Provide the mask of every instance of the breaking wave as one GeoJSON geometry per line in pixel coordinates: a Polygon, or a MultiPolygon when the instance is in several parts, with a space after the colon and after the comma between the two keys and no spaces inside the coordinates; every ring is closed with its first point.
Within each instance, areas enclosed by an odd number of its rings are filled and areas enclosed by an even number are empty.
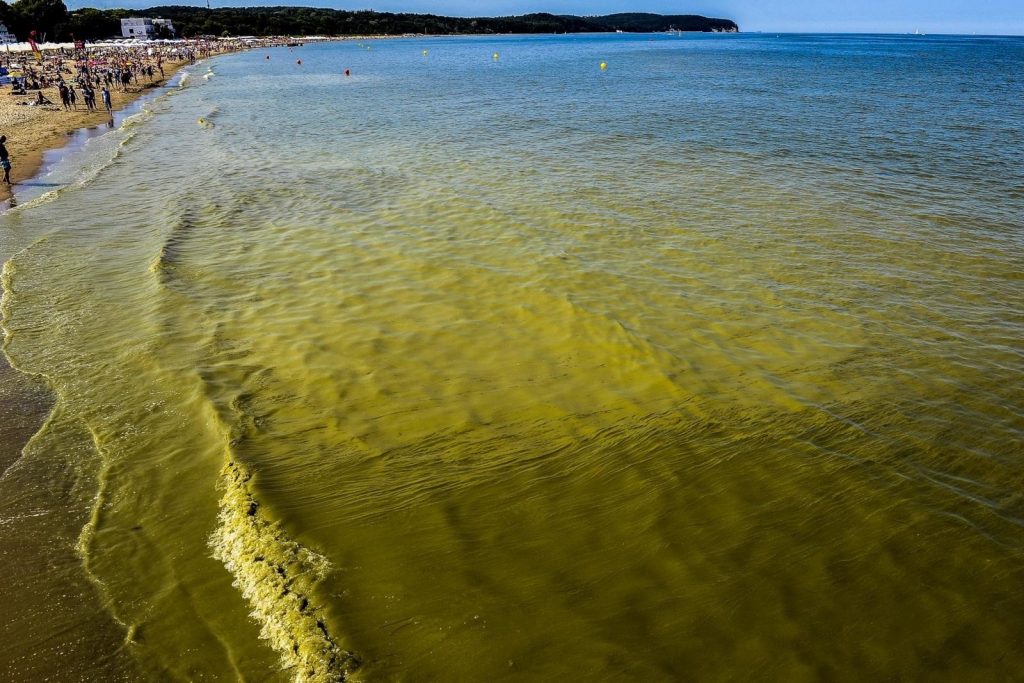
{"type": "Polygon", "coordinates": [[[329,681],[342,681],[359,665],[355,655],[339,647],[330,632],[322,615],[322,607],[314,602],[313,590],[330,569],[327,559],[289,538],[278,523],[270,517],[251,492],[252,473],[241,463],[230,459],[221,471],[221,484],[224,492],[220,502],[219,524],[210,541],[216,559],[222,562],[235,578],[235,584],[252,608],[252,615],[261,625],[261,636],[278,652],[285,668],[292,671],[295,683],[325,683],[329,681]]]}

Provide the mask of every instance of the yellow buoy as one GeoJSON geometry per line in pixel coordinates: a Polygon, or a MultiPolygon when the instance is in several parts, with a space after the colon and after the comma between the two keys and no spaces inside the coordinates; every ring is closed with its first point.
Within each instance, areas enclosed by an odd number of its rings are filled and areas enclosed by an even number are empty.
{"type": "Polygon", "coordinates": [[[494,61],[498,61],[500,57],[499,53],[498,52],[494,52],[492,56],[492,58],[494,61]]]}
{"type": "Polygon", "coordinates": [[[600,68],[603,72],[604,71],[607,69],[607,63],[605,62],[601,62],[600,64],[600,68]]]}

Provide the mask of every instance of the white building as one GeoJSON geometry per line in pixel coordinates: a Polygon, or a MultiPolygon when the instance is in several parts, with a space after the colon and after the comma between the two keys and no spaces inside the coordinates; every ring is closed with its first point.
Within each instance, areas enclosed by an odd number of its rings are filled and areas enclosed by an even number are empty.
{"type": "Polygon", "coordinates": [[[125,18],[121,20],[122,36],[128,38],[144,38],[142,39],[152,38],[154,31],[152,20],[147,18],[125,18]]]}
{"type": "Polygon", "coordinates": [[[121,28],[123,37],[128,38],[151,39],[158,36],[158,32],[164,32],[167,37],[174,35],[174,29],[171,20],[166,19],[134,18],[121,19],[121,28]]]}
{"type": "Polygon", "coordinates": [[[0,44],[5,44],[14,43],[18,42],[13,34],[9,32],[5,24],[0,23],[0,44]]]}

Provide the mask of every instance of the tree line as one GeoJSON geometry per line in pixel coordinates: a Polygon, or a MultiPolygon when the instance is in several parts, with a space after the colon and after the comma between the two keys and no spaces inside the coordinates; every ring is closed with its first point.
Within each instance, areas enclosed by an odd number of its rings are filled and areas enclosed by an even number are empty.
{"type": "Polygon", "coordinates": [[[459,18],[420,14],[353,11],[306,7],[237,7],[212,9],[188,6],[162,6],[139,10],[85,8],[69,12],[62,0],[18,0],[10,5],[0,0],[0,18],[20,40],[26,40],[31,30],[51,41],[65,41],[73,38],[90,41],[120,36],[120,19],[130,17],[164,18],[171,20],[179,37],[243,35],[261,36],[282,35],[342,35],[468,34],[625,32],[692,31],[738,31],[737,25],[730,20],[709,18],[695,15],[661,15],[642,13],[629,13],[595,17],[568,16],[538,13],[512,17],[459,18]]]}

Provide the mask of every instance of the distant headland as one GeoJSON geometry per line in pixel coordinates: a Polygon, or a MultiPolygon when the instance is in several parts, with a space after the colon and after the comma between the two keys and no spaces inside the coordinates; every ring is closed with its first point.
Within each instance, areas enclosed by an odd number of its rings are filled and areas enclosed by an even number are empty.
{"type": "Polygon", "coordinates": [[[69,12],[63,22],[55,22],[51,36],[60,39],[63,32],[88,41],[121,35],[120,19],[131,17],[171,19],[178,37],[217,36],[323,35],[327,36],[427,34],[438,35],[627,32],[739,32],[739,27],[734,21],[694,15],[662,15],[646,13],[625,13],[587,17],[538,13],[519,16],[464,18],[422,14],[352,11],[305,7],[237,7],[213,8],[182,6],[160,6],[142,10],[102,10],[87,8],[69,12]]]}

